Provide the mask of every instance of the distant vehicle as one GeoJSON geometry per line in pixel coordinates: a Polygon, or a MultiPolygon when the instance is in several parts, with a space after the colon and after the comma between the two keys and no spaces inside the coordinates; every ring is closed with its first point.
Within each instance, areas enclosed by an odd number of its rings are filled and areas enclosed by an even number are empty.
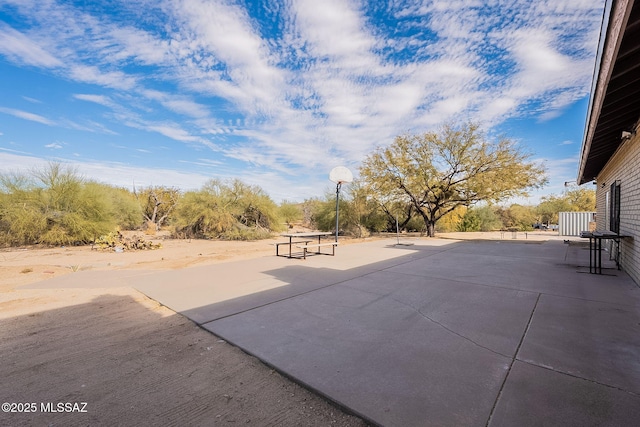
{"type": "Polygon", "coordinates": [[[560,227],[556,224],[548,224],[540,223],[536,223],[531,226],[535,229],[542,230],[552,230],[557,231],[559,228],[560,227]]]}

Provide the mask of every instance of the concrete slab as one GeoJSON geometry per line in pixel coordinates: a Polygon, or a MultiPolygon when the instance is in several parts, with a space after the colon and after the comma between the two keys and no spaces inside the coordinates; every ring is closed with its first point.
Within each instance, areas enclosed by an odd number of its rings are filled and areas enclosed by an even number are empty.
{"type": "MultiPolygon", "coordinates": [[[[508,357],[486,348],[430,319],[419,309],[394,298],[360,290],[341,284],[202,325],[207,329],[251,353],[310,387],[371,420],[385,426],[446,425],[484,426],[511,361],[508,357]]],[[[529,315],[524,309],[523,328],[529,315]]],[[[377,280],[388,280],[386,274],[377,280]]],[[[530,301],[524,300],[525,305],[531,306],[530,301]]]]}
{"type": "Polygon", "coordinates": [[[536,365],[620,389],[640,395],[640,309],[633,306],[620,305],[543,295],[538,304],[525,339],[518,355],[518,359],[536,365]]]}
{"type": "Polygon", "coordinates": [[[609,426],[613,427],[638,425],[640,418],[640,396],[618,389],[520,362],[516,362],[512,368],[494,412],[488,425],[492,427],[528,426],[597,427],[609,426]]]}
{"type": "Polygon", "coordinates": [[[420,277],[408,274],[401,274],[384,271],[361,277],[345,282],[343,286],[386,297],[412,307],[431,321],[440,325],[444,328],[494,352],[513,358],[539,294],[501,288],[495,288],[443,279],[420,277]]]}
{"type": "MultiPolygon", "coordinates": [[[[339,248],[341,256],[312,255],[305,260],[283,258],[274,256],[193,268],[177,271],[167,271],[135,284],[135,288],[200,324],[265,305],[348,280],[389,266],[398,264],[400,259],[412,260],[419,256],[425,256],[423,252],[397,250],[386,246],[385,242],[373,242],[373,244],[349,245],[339,248]]],[[[440,251],[436,246],[430,250],[435,253],[440,251]]]]}
{"type": "MultiPolygon", "coordinates": [[[[470,242],[456,245],[449,250],[437,253],[430,257],[428,262],[414,260],[388,269],[389,272],[408,273],[423,277],[441,278],[476,284],[592,300],[640,306],[640,290],[630,278],[621,271],[612,271],[609,275],[577,274],[577,266],[566,264],[567,252],[581,250],[558,241],[525,244],[496,242],[470,242]]],[[[585,252],[586,263],[588,267],[588,252],[585,252]]]]}

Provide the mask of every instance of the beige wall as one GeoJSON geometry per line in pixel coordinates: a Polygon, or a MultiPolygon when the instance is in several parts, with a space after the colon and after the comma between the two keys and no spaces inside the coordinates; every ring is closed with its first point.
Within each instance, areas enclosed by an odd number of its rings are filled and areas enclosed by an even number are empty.
{"type": "Polygon", "coordinates": [[[606,215],[608,210],[606,206],[606,194],[610,189],[611,184],[616,180],[620,182],[620,234],[633,236],[628,239],[624,239],[621,245],[621,267],[633,278],[636,283],[640,284],[640,135],[636,135],[623,144],[605,166],[597,178],[597,230],[602,231],[609,229],[609,219],[606,215]]]}

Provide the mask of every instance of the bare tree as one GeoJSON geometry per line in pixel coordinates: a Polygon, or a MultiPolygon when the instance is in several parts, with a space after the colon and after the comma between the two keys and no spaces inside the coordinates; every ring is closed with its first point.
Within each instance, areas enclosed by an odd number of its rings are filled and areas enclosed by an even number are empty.
{"type": "Polygon", "coordinates": [[[149,225],[155,227],[155,230],[159,230],[162,226],[169,218],[172,212],[177,205],[181,194],[179,189],[175,188],[159,186],[153,186],[137,191],[134,186],[134,193],[141,207],[143,215],[149,225]]]}

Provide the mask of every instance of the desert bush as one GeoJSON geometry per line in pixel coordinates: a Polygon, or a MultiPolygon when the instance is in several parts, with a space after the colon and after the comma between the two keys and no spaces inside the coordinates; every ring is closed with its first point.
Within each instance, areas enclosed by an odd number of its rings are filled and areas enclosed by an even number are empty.
{"type": "Polygon", "coordinates": [[[301,204],[292,203],[285,200],[279,205],[278,210],[278,217],[289,227],[295,222],[303,220],[303,209],[301,204]]]}
{"type": "Polygon", "coordinates": [[[496,210],[496,213],[499,217],[504,228],[515,228],[522,231],[529,231],[533,229],[533,225],[536,221],[535,208],[531,206],[525,206],[517,204],[513,204],[507,208],[500,208],[496,210]]]}
{"type": "MultiPolygon", "coordinates": [[[[467,210],[458,224],[457,231],[483,231],[483,232],[513,227],[513,219],[509,216],[509,223],[503,225],[500,219],[496,213],[496,209],[492,206],[488,206],[472,207],[467,210]]],[[[515,225],[518,227],[521,225],[515,225]]]]}
{"type": "Polygon", "coordinates": [[[3,196],[0,201],[0,245],[19,245],[40,243],[51,245],[76,244],[88,243],[97,237],[110,231],[115,227],[115,223],[108,198],[103,189],[86,183],[73,168],[52,163],[42,169],[34,170],[27,174],[10,174],[0,175],[0,185],[3,196]]]}
{"type": "Polygon", "coordinates": [[[271,232],[267,229],[262,228],[248,227],[240,223],[236,223],[230,228],[221,233],[218,237],[223,240],[235,240],[248,241],[266,239],[271,237],[271,232]]]}
{"type": "Polygon", "coordinates": [[[139,203],[134,193],[124,188],[110,186],[105,184],[94,182],[87,182],[87,188],[95,187],[95,191],[102,191],[110,206],[111,214],[119,229],[124,230],[135,230],[141,228],[144,223],[144,217],[139,203]]]}
{"type": "Polygon", "coordinates": [[[200,190],[185,193],[175,211],[175,233],[176,237],[199,238],[217,238],[229,240],[253,240],[265,238],[270,236],[271,231],[283,229],[279,223],[277,206],[259,187],[247,185],[238,180],[227,182],[216,180],[209,180],[200,190]]]}
{"type": "Polygon", "coordinates": [[[233,180],[232,182],[222,186],[224,192],[229,193],[228,197],[232,199],[236,218],[240,223],[250,228],[255,228],[269,230],[281,230],[282,228],[279,223],[278,211],[278,207],[264,191],[258,186],[251,186],[246,184],[239,180],[233,180]]]}
{"type": "MultiPolygon", "coordinates": [[[[361,237],[365,235],[365,228],[363,224],[363,218],[364,214],[361,209],[361,205],[348,194],[340,193],[338,211],[339,217],[339,232],[346,235],[361,237]]],[[[335,232],[336,220],[336,198],[335,193],[326,192],[324,200],[317,200],[313,203],[309,205],[313,207],[313,223],[317,229],[324,231],[331,231],[335,232]]]]}
{"type": "Polygon", "coordinates": [[[197,191],[188,192],[183,195],[180,205],[176,208],[175,217],[176,236],[188,238],[218,238],[222,233],[231,228],[236,221],[231,211],[231,200],[225,198],[220,192],[218,186],[210,182],[206,184],[201,190],[197,191]]]}

